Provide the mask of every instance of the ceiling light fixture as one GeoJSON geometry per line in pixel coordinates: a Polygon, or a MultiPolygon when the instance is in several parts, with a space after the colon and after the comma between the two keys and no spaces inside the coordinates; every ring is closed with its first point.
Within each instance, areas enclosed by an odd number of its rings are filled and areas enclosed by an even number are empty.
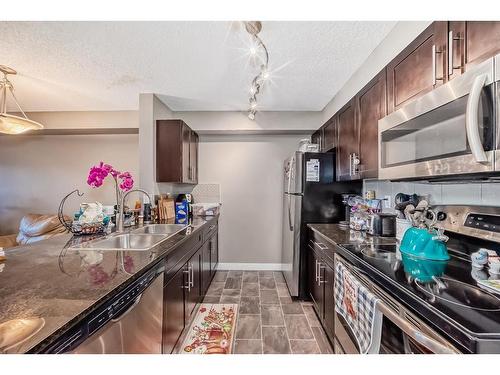
{"type": "Polygon", "coordinates": [[[0,70],[3,74],[3,78],[0,81],[0,93],[1,97],[0,102],[0,133],[11,134],[19,134],[29,130],[38,130],[43,128],[43,125],[37,122],[30,120],[26,115],[19,104],[16,97],[15,97],[13,84],[8,80],[7,76],[18,74],[15,70],[6,66],[0,65],[0,70]],[[12,96],[14,101],[23,117],[7,114],[7,90],[9,90],[12,96]]]}
{"type": "Polygon", "coordinates": [[[260,70],[259,74],[252,80],[250,91],[251,96],[249,100],[250,106],[248,115],[249,119],[254,120],[257,112],[257,97],[263,84],[269,77],[268,67],[269,57],[268,52],[266,47],[258,35],[258,34],[262,29],[262,23],[259,21],[246,21],[244,23],[246,31],[250,34],[254,43],[250,50],[251,57],[255,57],[260,51],[263,56],[260,57],[261,61],[260,70]]]}

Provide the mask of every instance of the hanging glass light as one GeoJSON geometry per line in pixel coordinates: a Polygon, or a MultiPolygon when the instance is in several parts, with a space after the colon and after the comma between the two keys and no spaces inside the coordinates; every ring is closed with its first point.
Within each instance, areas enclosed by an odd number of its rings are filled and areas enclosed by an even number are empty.
{"type": "Polygon", "coordinates": [[[244,23],[246,31],[251,35],[254,44],[251,48],[250,53],[251,56],[255,56],[260,51],[263,56],[261,62],[259,75],[255,76],[251,83],[249,103],[250,105],[248,112],[248,118],[253,121],[257,112],[257,97],[263,84],[269,77],[268,67],[269,61],[269,55],[266,47],[258,35],[258,34],[262,29],[262,23],[259,21],[246,21],[244,23]]]}
{"type": "Polygon", "coordinates": [[[43,129],[43,125],[28,118],[20,106],[14,93],[14,88],[12,84],[8,79],[8,74],[14,75],[18,73],[15,70],[0,64],[0,70],[3,74],[3,77],[0,81],[0,133],[11,134],[19,134],[31,130],[36,130],[43,129]],[[19,116],[11,115],[7,113],[7,92],[8,90],[11,94],[15,103],[23,117],[19,116]]]}

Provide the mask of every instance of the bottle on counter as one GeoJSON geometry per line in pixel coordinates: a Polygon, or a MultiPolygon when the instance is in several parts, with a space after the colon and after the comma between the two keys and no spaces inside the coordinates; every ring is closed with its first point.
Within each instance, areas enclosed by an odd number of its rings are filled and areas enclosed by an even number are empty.
{"type": "Polygon", "coordinates": [[[188,220],[189,212],[189,205],[185,194],[179,194],[176,199],[175,202],[175,223],[178,224],[187,224],[188,220]]]}

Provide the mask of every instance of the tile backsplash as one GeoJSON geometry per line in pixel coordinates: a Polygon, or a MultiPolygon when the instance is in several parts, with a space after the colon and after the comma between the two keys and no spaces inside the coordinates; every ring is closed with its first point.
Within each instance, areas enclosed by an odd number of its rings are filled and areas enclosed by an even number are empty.
{"type": "Polygon", "coordinates": [[[391,208],[383,211],[393,211],[394,203],[394,198],[397,193],[414,194],[426,197],[431,205],[446,204],[480,205],[489,206],[500,206],[500,183],[463,183],[443,184],[419,182],[396,182],[377,180],[365,180],[363,187],[363,192],[370,190],[375,190],[377,198],[383,198],[386,196],[391,196],[391,208]]]}

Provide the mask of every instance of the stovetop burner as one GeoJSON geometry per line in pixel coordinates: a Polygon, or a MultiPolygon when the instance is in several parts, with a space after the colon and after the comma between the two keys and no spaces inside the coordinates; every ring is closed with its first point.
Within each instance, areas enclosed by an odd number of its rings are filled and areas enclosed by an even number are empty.
{"type": "Polygon", "coordinates": [[[500,311],[500,299],[493,294],[477,287],[452,279],[444,277],[434,277],[432,282],[424,283],[415,279],[415,283],[420,290],[429,296],[429,302],[435,302],[435,298],[466,308],[485,311],[500,311]]]}
{"type": "Polygon", "coordinates": [[[367,246],[362,248],[361,251],[362,254],[368,257],[377,259],[385,261],[389,263],[393,261],[396,256],[395,247],[385,245],[387,246],[367,246]]]}

